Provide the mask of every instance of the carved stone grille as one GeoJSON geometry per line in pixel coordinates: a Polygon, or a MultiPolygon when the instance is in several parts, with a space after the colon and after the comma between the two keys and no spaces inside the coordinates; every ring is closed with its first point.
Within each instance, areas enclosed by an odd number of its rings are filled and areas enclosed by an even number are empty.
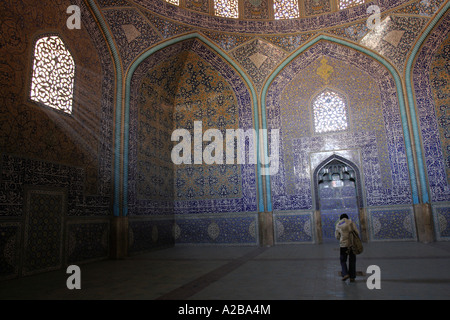
{"type": "Polygon", "coordinates": [[[347,120],[347,114],[346,105],[344,99],[335,92],[327,90],[317,96],[313,102],[314,127],[315,133],[320,133],[342,131],[346,130],[348,125],[347,120]]]}
{"type": "Polygon", "coordinates": [[[58,36],[46,36],[37,40],[35,46],[31,87],[30,98],[34,101],[41,103],[45,105],[68,113],[72,113],[73,91],[74,87],[75,65],[74,60],[62,41],[58,36]]]}
{"type": "Polygon", "coordinates": [[[339,3],[339,9],[344,9],[356,6],[364,3],[366,1],[364,0],[340,0],[339,3]]]}
{"type": "Polygon", "coordinates": [[[215,0],[214,3],[214,7],[215,15],[230,18],[237,18],[239,17],[238,4],[238,0],[215,0]]]}
{"type": "Polygon", "coordinates": [[[174,5],[177,5],[178,7],[179,3],[179,0],[167,0],[165,1],[174,5]]]}
{"type": "Polygon", "coordinates": [[[274,0],[274,18],[277,19],[285,19],[298,18],[299,16],[299,11],[298,0],[274,0]]]}

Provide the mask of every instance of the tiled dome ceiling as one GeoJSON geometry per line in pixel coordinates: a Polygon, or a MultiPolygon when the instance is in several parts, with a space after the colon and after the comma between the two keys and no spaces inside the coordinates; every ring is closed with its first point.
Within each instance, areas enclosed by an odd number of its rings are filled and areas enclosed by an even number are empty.
{"type": "Polygon", "coordinates": [[[316,30],[340,25],[368,18],[371,13],[367,9],[372,5],[377,5],[381,13],[395,8],[408,2],[408,0],[376,0],[372,1],[356,0],[221,0],[135,0],[129,2],[177,22],[194,27],[203,28],[224,32],[277,34],[284,33],[293,33],[316,30]]]}

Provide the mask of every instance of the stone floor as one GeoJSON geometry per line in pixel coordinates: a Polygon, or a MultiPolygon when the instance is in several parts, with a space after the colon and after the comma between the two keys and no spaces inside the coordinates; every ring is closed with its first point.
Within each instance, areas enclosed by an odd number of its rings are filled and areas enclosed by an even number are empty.
{"type": "Polygon", "coordinates": [[[355,282],[342,281],[340,276],[339,251],[335,244],[309,245],[280,245],[271,247],[195,246],[179,246],[134,256],[121,260],[108,260],[79,265],[81,272],[81,289],[68,290],[65,282],[69,276],[64,269],[0,282],[0,300],[92,299],[97,300],[103,299],[190,300],[237,300],[362,299],[368,300],[375,299],[409,299],[450,299],[450,242],[438,242],[427,244],[412,242],[374,242],[365,244],[365,251],[357,257],[357,269],[360,273],[355,282]],[[377,265],[380,269],[380,289],[368,289],[367,282],[372,273],[366,273],[369,265],[377,265]]]}

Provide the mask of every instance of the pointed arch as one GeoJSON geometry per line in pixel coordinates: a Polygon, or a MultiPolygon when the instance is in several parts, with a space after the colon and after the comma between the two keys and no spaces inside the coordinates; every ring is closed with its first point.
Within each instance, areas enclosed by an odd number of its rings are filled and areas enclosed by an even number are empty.
{"type": "MultiPolygon", "coordinates": [[[[401,79],[395,67],[382,57],[369,50],[351,42],[338,38],[333,37],[328,35],[320,34],[306,43],[295,51],[281,64],[276,68],[266,81],[261,92],[261,104],[262,128],[267,129],[266,106],[266,98],[270,86],[277,76],[282,73],[283,69],[301,54],[321,41],[326,41],[350,48],[366,55],[373,59],[385,67],[393,77],[397,94],[400,109],[400,113],[404,139],[406,148],[406,154],[412,194],[412,199],[414,204],[419,203],[419,197],[414,164],[413,151],[409,134],[409,128],[402,84],[401,79]]],[[[272,211],[272,206],[270,176],[266,176],[267,204],[268,211],[272,211]]],[[[267,136],[263,136],[262,142],[263,156],[267,157],[268,152],[267,141],[267,136]]]]}
{"type": "MultiPolygon", "coordinates": [[[[258,105],[256,92],[250,80],[243,70],[223,51],[200,34],[196,33],[192,33],[173,38],[147,50],[137,57],[128,70],[126,74],[125,83],[124,110],[124,136],[123,159],[124,163],[123,168],[123,207],[124,217],[128,212],[128,188],[127,184],[128,178],[129,148],[129,133],[130,109],[131,87],[131,81],[134,74],[140,64],[144,62],[147,58],[163,49],[182,42],[195,39],[199,41],[224,60],[237,74],[243,81],[250,93],[250,102],[253,108],[253,125],[255,130],[259,129],[258,105]]],[[[260,168],[259,152],[257,151],[257,174],[256,181],[258,193],[258,209],[261,213],[265,210],[262,189],[262,182],[260,178],[261,166],[260,168]]],[[[259,150],[259,138],[257,134],[256,141],[256,151],[259,150]]]]}
{"type": "Polygon", "coordinates": [[[314,170],[313,176],[313,180],[315,192],[315,202],[316,210],[319,210],[319,193],[317,189],[319,180],[319,173],[322,169],[333,161],[336,160],[346,165],[352,169],[356,173],[354,178],[356,186],[357,201],[359,209],[364,207],[364,202],[362,190],[362,183],[360,170],[356,164],[349,160],[339,155],[334,154],[322,161],[314,170]]]}

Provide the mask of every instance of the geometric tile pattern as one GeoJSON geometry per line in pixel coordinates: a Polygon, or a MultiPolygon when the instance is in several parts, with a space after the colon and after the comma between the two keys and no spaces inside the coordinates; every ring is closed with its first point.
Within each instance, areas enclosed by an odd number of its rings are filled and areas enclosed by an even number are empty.
{"type": "Polygon", "coordinates": [[[368,32],[360,41],[361,44],[373,50],[393,62],[398,69],[402,71],[406,60],[406,57],[422,29],[428,21],[428,18],[422,17],[398,16],[388,16],[384,19],[382,19],[380,28],[368,31],[368,32]]]}
{"type": "Polygon", "coordinates": [[[191,10],[200,12],[207,13],[209,12],[209,0],[185,0],[185,7],[191,10]]]}
{"type": "MultiPolygon", "coordinates": [[[[63,214],[75,220],[84,217],[109,217],[111,213],[113,105],[114,101],[114,72],[109,50],[102,34],[84,1],[75,0],[71,2],[81,8],[82,30],[65,32],[67,15],[61,15],[54,12],[65,12],[67,4],[44,1],[38,3],[26,0],[23,7],[2,3],[2,16],[15,27],[10,31],[15,33],[14,41],[5,44],[3,34],[1,38],[2,61],[0,67],[7,77],[0,78],[1,88],[0,153],[0,278],[9,278],[53,269],[64,264],[68,257],[64,253],[66,246],[65,232],[62,228],[63,214]],[[26,81],[30,73],[26,67],[31,60],[30,51],[33,41],[29,34],[39,35],[49,29],[58,31],[75,58],[76,65],[73,118],[60,117],[54,112],[47,112],[16,97],[28,97],[26,81]],[[16,132],[7,128],[12,124],[16,132]],[[16,23],[17,18],[23,27],[16,23]],[[8,86],[2,81],[8,81],[8,86]]],[[[84,245],[89,247],[91,238],[84,233],[84,245]]],[[[92,258],[87,251],[84,257],[87,261],[92,258]]]]}
{"type": "Polygon", "coordinates": [[[411,240],[417,240],[416,232],[415,221],[412,207],[390,207],[392,208],[380,209],[369,209],[368,214],[370,238],[374,241],[380,241],[411,240]]]}
{"type": "Polygon", "coordinates": [[[109,254],[109,223],[104,221],[98,221],[93,220],[89,221],[69,222],[67,229],[67,263],[76,263],[82,261],[90,261],[108,258],[109,254]]]}
{"type": "Polygon", "coordinates": [[[450,184],[450,68],[449,64],[450,58],[450,32],[446,38],[446,39],[439,47],[434,56],[430,72],[430,77],[431,87],[433,94],[433,100],[435,105],[436,119],[438,127],[442,151],[443,156],[441,160],[445,165],[447,177],[447,180],[450,184]]]}
{"type": "Polygon", "coordinates": [[[448,83],[446,86],[444,74],[448,73],[448,59],[446,63],[442,64],[443,56],[448,50],[448,36],[450,28],[450,17],[448,14],[437,27],[432,31],[427,39],[424,43],[422,48],[418,53],[412,71],[412,79],[418,117],[418,122],[420,127],[423,147],[423,151],[428,178],[431,201],[435,202],[440,201],[449,201],[450,197],[450,187],[447,173],[449,166],[445,155],[447,151],[445,147],[447,139],[441,140],[441,135],[444,127],[448,126],[444,117],[444,121],[439,120],[438,116],[442,117],[445,109],[448,114],[448,104],[445,104],[445,98],[448,94],[448,83]],[[436,102],[433,100],[437,98],[436,102]]]}
{"type": "Polygon", "coordinates": [[[102,7],[110,7],[123,6],[127,6],[130,4],[125,0],[98,0],[99,5],[102,7]]]}
{"type": "Polygon", "coordinates": [[[450,207],[449,203],[442,203],[431,206],[433,207],[433,212],[434,228],[437,240],[450,240],[450,207]]]}
{"type": "Polygon", "coordinates": [[[315,15],[320,14],[331,12],[331,1],[329,0],[304,0],[305,14],[307,16],[315,15]]]}
{"type": "Polygon", "coordinates": [[[64,194],[59,191],[30,190],[27,194],[26,211],[25,236],[24,241],[24,264],[22,273],[26,275],[58,269],[62,267],[63,263],[63,227],[65,211],[65,207],[64,194]]]}
{"type": "Polygon", "coordinates": [[[215,32],[208,30],[202,30],[202,33],[207,36],[207,38],[212,40],[213,41],[224,50],[227,51],[233,50],[233,49],[242,44],[254,38],[251,36],[240,35],[228,33],[223,33],[215,32]]]}
{"type": "Polygon", "coordinates": [[[274,214],[274,225],[275,241],[277,244],[290,243],[312,243],[315,241],[314,230],[314,223],[313,216],[312,212],[302,212],[296,213],[278,213],[274,214]]]}
{"type": "Polygon", "coordinates": [[[410,193],[405,150],[403,139],[396,89],[392,82],[385,81],[390,76],[382,66],[372,63],[369,57],[332,43],[319,42],[291,62],[272,83],[267,95],[267,129],[280,128],[280,173],[271,177],[271,190],[274,210],[289,210],[312,209],[311,173],[315,169],[310,167],[310,153],[346,150],[357,150],[361,152],[364,177],[363,191],[367,202],[367,206],[405,204],[410,202],[410,193]],[[327,59],[335,70],[330,79],[330,85],[346,95],[349,104],[351,129],[346,133],[317,135],[312,133],[311,121],[300,121],[300,119],[311,119],[311,111],[309,103],[312,94],[324,89],[324,79],[314,74],[325,51],[328,55],[327,59]],[[380,90],[372,90],[378,86],[380,90]],[[371,89],[365,88],[367,84],[371,89]]]}
{"type": "Polygon", "coordinates": [[[159,36],[156,32],[143,16],[137,11],[133,9],[109,9],[104,11],[106,20],[108,21],[114,35],[125,69],[126,69],[134,58],[142,51],[160,40],[159,36]]]}
{"type": "MultiPolygon", "coordinates": [[[[186,67],[182,70],[178,85],[175,103],[175,128],[183,128],[189,130],[192,137],[194,133],[193,127],[194,121],[202,121],[202,133],[209,129],[217,129],[224,133],[226,129],[238,129],[239,123],[239,111],[234,93],[231,87],[213,66],[195,54],[189,53],[186,57],[185,63],[186,67]],[[198,101],[206,101],[206,103],[198,103],[198,101]],[[198,81],[199,77],[203,80],[198,81]]],[[[241,168],[237,164],[229,165],[225,164],[201,165],[194,165],[181,164],[175,166],[175,190],[174,199],[179,200],[226,199],[242,198],[241,168]]],[[[193,147],[192,154],[198,152],[193,147]]]]}
{"type": "Polygon", "coordinates": [[[407,14],[414,14],[418,15],[431,17],[438,9],[443,2],[445,2],[445,0],[419,0],[417,1],[396,10],[395,9],[394,13],[407,14]]]}
{"type": "Polygon", "coordinates": [[[244,0],[244,13],[243,15],[244,19],[269,19],[269,5],[267,1],[259,0],[244,0]]]}
{"type": "Polygon", "coordinates": [[[6,154],[3,154],[0,160],[2,163],[2,178],[0,182],[0,216],[19,217],[23,217],[24,189],[24,185],[33,186],[50,186],[68,190],[68,197],[67,195],[68,207],[67,212],[69,216],[106,216],[110,215],[109,205],[110,199],[108,196],[88,196],[84,194],[85,172],[82,168],[76,168],[65,165],[23,158],[6,154]]]}
{"type": "Polygon", "coordinates": [[[256,39],[233,50],[232,53],[233,57],[238,61],[251,77],[258,91],[262,88],[263,83],[265,79],[273,69],[284,57],[285,53],[274,46],[266,42],[259,39],[256,39]]]}
{"type": "Polygon", "coordinates": [[[170,157],[171,149],[173,145],[170,139],[174,126],[173,115],[174,117],[173,107],[171,102],[174,99],[171,92],[175,92],[176,86],[172,87],[174,78],[177,79],[182,70],[184,60],[168,59],[162,63],[159,71],[163,73],[163,77],[155,70],[142,80],[139,93],[140,97],[138,106],[139,114],[139,123],[138,134],[139,138],[138,155],[138,165],[137,169],[139,173],[137,189],[139,198],[144,199],[161,200],[173,198],[174,192],[174,176],[173,172],[174,168],[170,157]],[[168,90],[161,90],[158,86],[158,81],[163,81],[162,85],[170,89],[168,90]]]}
{"type": "MultiPolygon", "coordinates": [[[[171,20],[187,24],[201,28],[224,32],[236,33],[261,34],[281,34],[313,31],[343,24],[349,24],[358,20],[367,20],[366,6],[363,5],[335,12],[320,14],[299,19],[283,19],[275,20],[251,19],[244,21],[237,19],[225,19],[211,15],[206,17],[193,10],[187,10],[168,4],[164,1],[135,0],[133,2],[143,7],[162,16],[170,17],[171,20]]],[[[379,4],[382,12],[399,6],[408,0],[386,0],[379,4]]],[[[319,2],[324,4],[326,1],[321,1],[311,0],[311,4],[319,2]]],[[[255,4],[259,3],[259,0],[251,0],[255,4]]],[[[195,0],[189,0],[190,4],[195,0]]],[[[198,3],[205,1],[198,1],[198,3]]]]}
{"type": "Polygon", "coordinates": [[[203,217],[199,216],[186,218],[182,217],[176,219],[176,223],[174,226],[174,236],[177,244],[199,244],[203,243],[212,244],[227,244],[254,245],[258,243],[257,218],[256,214],[242,216],[238,214],[210,216],[203,217]]]}
{"type": "Polygon", "coordinates": [[[139,146],[137,137],[138,119],[137,101],[139,84],[134,87],[133,83],[140,83],[149,74],[153,74],[156,82],[159,78],[157,69],[164,65],[160,61],[172,61],[172,66],[167,65],[165,76],[172,74],[178,75],[180,83],[174,79],[153,87],[158,89],[160,94],[165,85],[168,89],[173,84],[181,86],[175,90],[166,90],[165,96],[167,101],[174,105],[174,124],[182,128],[191,129],[194,120],[202,120],[204,129],[209,126],[208,122],[212,121],[213,127],[224,128],[230,128],[237,126],[245,130],[253,127],[253,117],[249,94],[242,81],[229,66],[220,59],[208,48],[197,40],[191,40],[178,43],[157,52],[139,65],[134,74],[131,87],[136,89],[131,93],[130,110],[129,203],[129,215],[178,214],[196,214],[207,213],[256,211],[256,187],[255,166],[251,164],[239,166],[240,173],[231,173],[232,166],[225,166],[226,171],[220,172],[221,166],[196,165],[174,166],[174,174],[178,176],[174,183],[174,193],[171,199],[152,200],[147,197],[141,197],[136,189],[138,178],[137,164],[139,146]],[[197,98],[189,102],[194,93],[205,100],[211,97],[211,103],[217,106],[208,111],[208,105],[196,105],[197,98]],[[168,71],[179,64],[173,58],[181,59],[181,52],[184,56],[185,69],[181,69],[179,73],[168,71]],[[231,99],[218,99],[220,90],[230,90],[231,95],[227,94],[231,99]],[[194,110],[193,114],[182,112],[188,106],[194,110]],[[191,75],[195,71],[201,81],[197,82],[191,75]],[[230,87],[222,87],[219,83],[229,83],[230,87]],[[208,92],[218,91],[214,95],[204,95],[208,92]],[[208,61],[214,61],[214,68],[212,68],[208,61]],[[173,92],[177,94],[170,97],[167,92],[173,92]],[[216,182],[217,187],[209,184],[216,182]],[[220,73],[222,80],[216,77],[220,73]],[[200,63],[204,69],[199,69],[200,63]],[[227,189],[221,188],[223,184],[227,189]],[[211,87],[208,83],[215,84],[211,87]],[[217,86],[217,90],[211,90],[217,86]]]}
{"type": "Polygon", "coordinates": [[[277,46],[288,52],[291,52],[299,48],[303,44],[307,42],[315,33],[303,33],[301,34],[288,35],[270,36],[259,36],[264,40],[277,46]]]}
{"type": "Polygon", "coordinates": [[[367,33],[369,30],[365,22],[360,22],[362,23],[356,23],[349,26],[334,28],[326,31],[326,33],[341,37],[357,42],[361,40],[367,33]]]}
{"type": "Polygon", "coordinates": [[[192,28],[179,24],[160,18],[154,15],[147,11],[143,11],[144,16],[149,20],[162,36],[165,39],[170,38],[177,35],[191,31],[192,31],[192,28]]]}

